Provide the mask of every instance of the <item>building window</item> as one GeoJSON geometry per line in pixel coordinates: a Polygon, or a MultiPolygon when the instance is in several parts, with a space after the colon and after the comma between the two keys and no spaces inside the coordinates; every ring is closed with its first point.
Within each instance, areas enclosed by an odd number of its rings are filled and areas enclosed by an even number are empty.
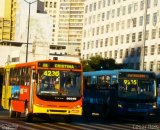
{"type": "Polygon", "coordinates": [[[123,44],[124,40],[124,35],[121,35],[121,44],[123,44]]]}
{"type": "Polygon", "coordinates": [[[98,4],[98,9],[102,8],[101,7],[101,1],[99,1],[98,4]]]}
{"type": "Polygon", "coordinates": [[[132,42],[135,42],[136,36],[136,34],[134,32],[132,35],[132,42]]]}
{"type": "Polygon", "coordinates": [[[101,34],[105,33],[104,32],[104,26],[101,26],[101,34]]]}
{"type": "Polygon", "coordinates": [[[147,56],[148,48],[149,47],[145,46],[144,51],[144,55],[147,56]]]}
{"type": "Polygon", "coordinates": [[[85,13],[89,12],[88,11],[88,5],[86,5],[85,8],[85,13]]]}
{"type": "Polygon", "coordinates": [[[150,8],[150,0],[147,0],[147,8],[150,8]]]}
{"type": "Polygon", "coordinates": [[[139,26],[142,26],[143,24],[143,16],[140,16],[139,21],[139,26]]]}
{"type": "Polygon", "coordinates": [[[115,50],[114,58],[117,59],[117,54],[118,54],[117,50],[115,50]]]}
{"type": "Polygon", "coordinates": [[[94,4],[94,12],[96,9],[96,1],[94,4]]]}
{"type": "Polygon", "coordinates": [[[160,61],[157,61],[157,71],[160,72],[160,61]]]}
{"type": "Polygon", "coordinates": [[[154,63],[152,60],[150,63],[150,71],[153,71],[154,63]]]}
{"type": "Polygon", "coordinates": [[[109,31],[109,25],[106,25],[106,33],[110,32],[109,31]]]}
{"type": "Polygon", "coordinates": [[[150,15],[148,14],[146,18],[146,24],[149,24],[150,20],[150,15]]]}
{"type": "Polygon", "coordinates": [[[149,30],[147,30],[145,34],[145,39],[148,40],[149,36],[149,30]]]}
{"type": "Polygon", "coordinates": [[[116,25],[116,31],[120,30],[119,29],[119,22],[117,22],[116,25]]]}
{"type": "Polygon", "coordinates": [[[105,13],[102,13],[102,21],[106,20],[105,19],[105,13]]]}
{"type": "Polygon", "coordinates": [[[110,37],[110,46],[114,45],[113,44],[113,37],[110,37]]]}
{"type": "Polygon", "coordinates": [[[93,28],[92,31],[92,36],[94,36],[95,32],[95,28],[93,28]]]}
{"type": "Polygon", "coordinates": [[[128,33],[126,36],[126,43],[129,43],[129,39],[130,35],[128,33]]]}
{"type": "Polygon", "coordinates": [[[141,54],[141,47],[138,47],[137,50],[137,56],[140,56],[141,54]]]}
{"type": "Polygon", "coordinates": [[[120,52],[120,58],[123,58],[123,49],[121,49],[120,52]]]}
{"type": "Polygon", "coordinates": [[[117,8],[117,17],[121,16],[120,15],[120,8],[117,8]]]}
{"type": "Polygon", "coordinates": [[[97,14],[97,22],[101,21],[100,20],[100,16],[101,18],[100,14],[97,14]]]}
{"type": "Polygon", "coordinates": [[[140,10],[143,10],[144,8],[144,0],[142,0],[140,3],[140,10]]]}
{"type": "Polygon", "coordinates": [[[138,8],[138,3],[134,3],[134,12],[136,12],[138,8]]]}
{"type": "Polygon", "coordinates": [[[144,62],[143,67],[146,72],[146,62],[144,62]]]}
{"type": "Polygon", "coordinates": [[[105,46],[108,46],[108,38],[105,38],[105,46]]]}
{"type": "Polygon", "coordinates": [[[142,41],[142,32],[139,32],[138,35],[138,41],[142,41]]]}
{"type": "Polygon", "coordinates": [[[100,43],[100,47],[103,47],[103,39],[101,39],[100,43]]]}
{"type": "Polygon", "coordinates": [[[99,27],[97,27],[97,35],[99,35],[99,27]]]}
{"type": "Polygon", "coordinates": [[[152,39],[155,39],[156,37],[156,29],[152,29],[152,39]]]}
{"type": "Polygon", "coordinates": [[[159,29],[159,39],[160,37],[160,27],[159,29]]]}
{"type": "Polygon", "coordinates": [[[90,4],[89,9],[91,13],[92,11],[92,4],[90,4]]]}
{"type": "Polygon", "coordinates": [[[112,18],[116,17],[115,16],[115,9],[113,9],[112,12],[112,18]]]}
{"type": "Polygon", "coordinates": [[[107,18],[106,16],[107,20],[109,20],[110,15],[110,11],[107,11],[107,18]]]}
{"type": "Polygon", "coordinates": [[[106,51],[104,55],[105,57],[106,59],[107,57],[107,53],[106,51]]]}
{"type": "Polygon", "coordinates": [[[158,52],[156,53],[160,54],[160,44],[158,44],[158,49],[157,50],[158,52]]]}
{"type": "Polygon", "coordinates": [[[131,20],[129,18],[127,21],[127,28],[131,28],[130,27],[131,20]]]}
{"type": "Polygon", "coordinates": [[[122,21],[121,26],[122,31],[123,30],[125,26],[125,21],[122,21]]]}
{"type": "Polygon", "coordinates": [[[106,0],[103,0],[103,6],[104,8],[106,4],[106,0]]]}
{"type": "Polygon", "coordinates": [[[123,8],[122,15],[125,15],[126,9],[126,7],[124,5],[123,8]]]}
{"type": "Polygon", "coordinates": [[[154,0],[154,6],[157,6],[158,2],[158,0],[154,0]]]}
{"type": "Polygon", "coordinates": [[[98,48],[98,40],[96,40],[96,48],[98,48]]]}
{"type": "Polygon", "coordinates": [[[109,58],[112,58],[112,51],[109,51],[109,58]]]}
{"type": "Polygon", "coordinates": [[[155,50],[155,46],[153,44],[151,47],[151,53],[149,54],[154,55],[155,50]]]}
{"type": "Polygon", "coordinates": [[[126,48],[125,54],[125,58],[127,58],[129,54],[128,48],[127,50],[126,48]]]}
{"type": "Polygon", "coordinates": [[[85,41],[83,44],[83,50],[85,50],[85,41]]]}
{"type": "Polygon", "coordinates": [[[134,48],[131,48],[131,57],[135,57],[134,56],[135,51],[134,48]]]}
{"type": "Polygon", "coordinates": [[[111,30],[113,33],[114,29],[114,23],[112,23],[111,26],[111,30]]]}
{"type": "Polygon", "coordinates": [[[136,68],[134,69],[139,70],[140,68],[140,63],[138,63],[140,62],[136,63],[136,68]]]}
{"type": "Polygon", "coordinates": [[[115,45],[118,45],[118,38],[120,37],[116,36],[115,39],[115,45]]]}
{"type": "Polygon", "coordinates": [[[48,7],[48,2],[46,0],[45,5],[45,7],[48,7]]]}
{"type": "Polygon", "coordinates": [[[136,27],[136,18],[134,18],[132,19],[133,25],[133,27],[136,27]]]}
{"type": "Polygon", "coordinates": [[[157,12],[153,14],[153,25],[155,26],[157,23],[157,12]]]}
{"type": "Polygon", "coordinates": [[[131,12],[132,6],[130,3],[128,6],[128,14],[132,13],[131,12]]]}

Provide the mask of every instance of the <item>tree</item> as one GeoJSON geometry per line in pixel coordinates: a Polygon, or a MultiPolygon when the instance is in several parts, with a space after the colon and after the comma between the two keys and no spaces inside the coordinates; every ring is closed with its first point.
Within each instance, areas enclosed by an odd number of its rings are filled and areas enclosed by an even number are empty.
{"type": "Polygon", "coordinates": [[[116,64],[114,59],[111,58],[111,59],[102,58],[101,56],[97,55],[98,56],[93,56],[91,57],[87,60],[82,60],[81,58],[81,61],[84,71],[91,71],[104,70],[108,70],[119,69],[123,68],[123,64],[116,64]]]}

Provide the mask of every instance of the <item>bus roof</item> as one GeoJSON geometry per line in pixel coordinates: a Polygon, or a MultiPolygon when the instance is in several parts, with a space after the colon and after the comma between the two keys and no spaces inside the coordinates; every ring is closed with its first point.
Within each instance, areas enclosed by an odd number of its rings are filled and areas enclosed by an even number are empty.
{"type": "Polygon", "coordinates": [[[121,72],[126,72],[130,73],[128,72],[142,73],[153,73],[155,72],[147,71],[136,70],[130,69],[121,69],[117,70],[103,70],[97,71],[83,72],[83,75],[86,76],[90,76],[95,75],[93,76],[103,75],[107,75],[105,74],[110,75],[116,75],[121,72]]]}
{"type": "Polygon", "coordinates": [[[11,64],[5,66],[5,68],[10,68],[24,66],[29,66],[37,64],[39,62],[55,62],[64,63],[62,62],[67,63],[76,64],[80,64],[80,62],[76,62],[64,60],[36,60],[38,61],[34,61],[25,63],[11,64]]]}

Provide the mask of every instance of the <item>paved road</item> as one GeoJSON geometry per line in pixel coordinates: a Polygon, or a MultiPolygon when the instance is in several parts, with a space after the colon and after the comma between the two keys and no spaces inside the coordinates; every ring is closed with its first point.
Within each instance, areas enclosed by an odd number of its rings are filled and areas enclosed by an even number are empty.
{"type": "Polygon", "coordinates": [[[53,121],[49,122],[46,121],[41,119],[35,118],[33,123],[29,123],[25,121],[24,117],[18,118],[12,118],[12,119],[8,117],[8,111],[0,111],[0,129],[3,130],[135,130],[160,130],[160,123],[156,123],[148,121],[149,122],[140,122],[136,120],[127,118],[120,118],[109,120],[99,119],[101,118],[95,117],[90,118],[84,117],[76,117],[74,118],[72,123],[64,123],[64,122],[63,118],[58,118],[60,117],[55,118],[53,121]]]}

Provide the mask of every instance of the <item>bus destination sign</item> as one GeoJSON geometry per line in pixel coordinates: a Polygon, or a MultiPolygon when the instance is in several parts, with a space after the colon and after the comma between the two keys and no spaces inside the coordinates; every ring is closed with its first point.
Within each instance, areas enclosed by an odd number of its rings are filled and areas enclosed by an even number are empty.
{"type": "Polygon", "coordinates": [[[38,67],[50,68],[54,68],[65,69],[81,69],[81,65],[79,64],[66,63],[54,62],[39,62],[38,65],[38,67]]]}

